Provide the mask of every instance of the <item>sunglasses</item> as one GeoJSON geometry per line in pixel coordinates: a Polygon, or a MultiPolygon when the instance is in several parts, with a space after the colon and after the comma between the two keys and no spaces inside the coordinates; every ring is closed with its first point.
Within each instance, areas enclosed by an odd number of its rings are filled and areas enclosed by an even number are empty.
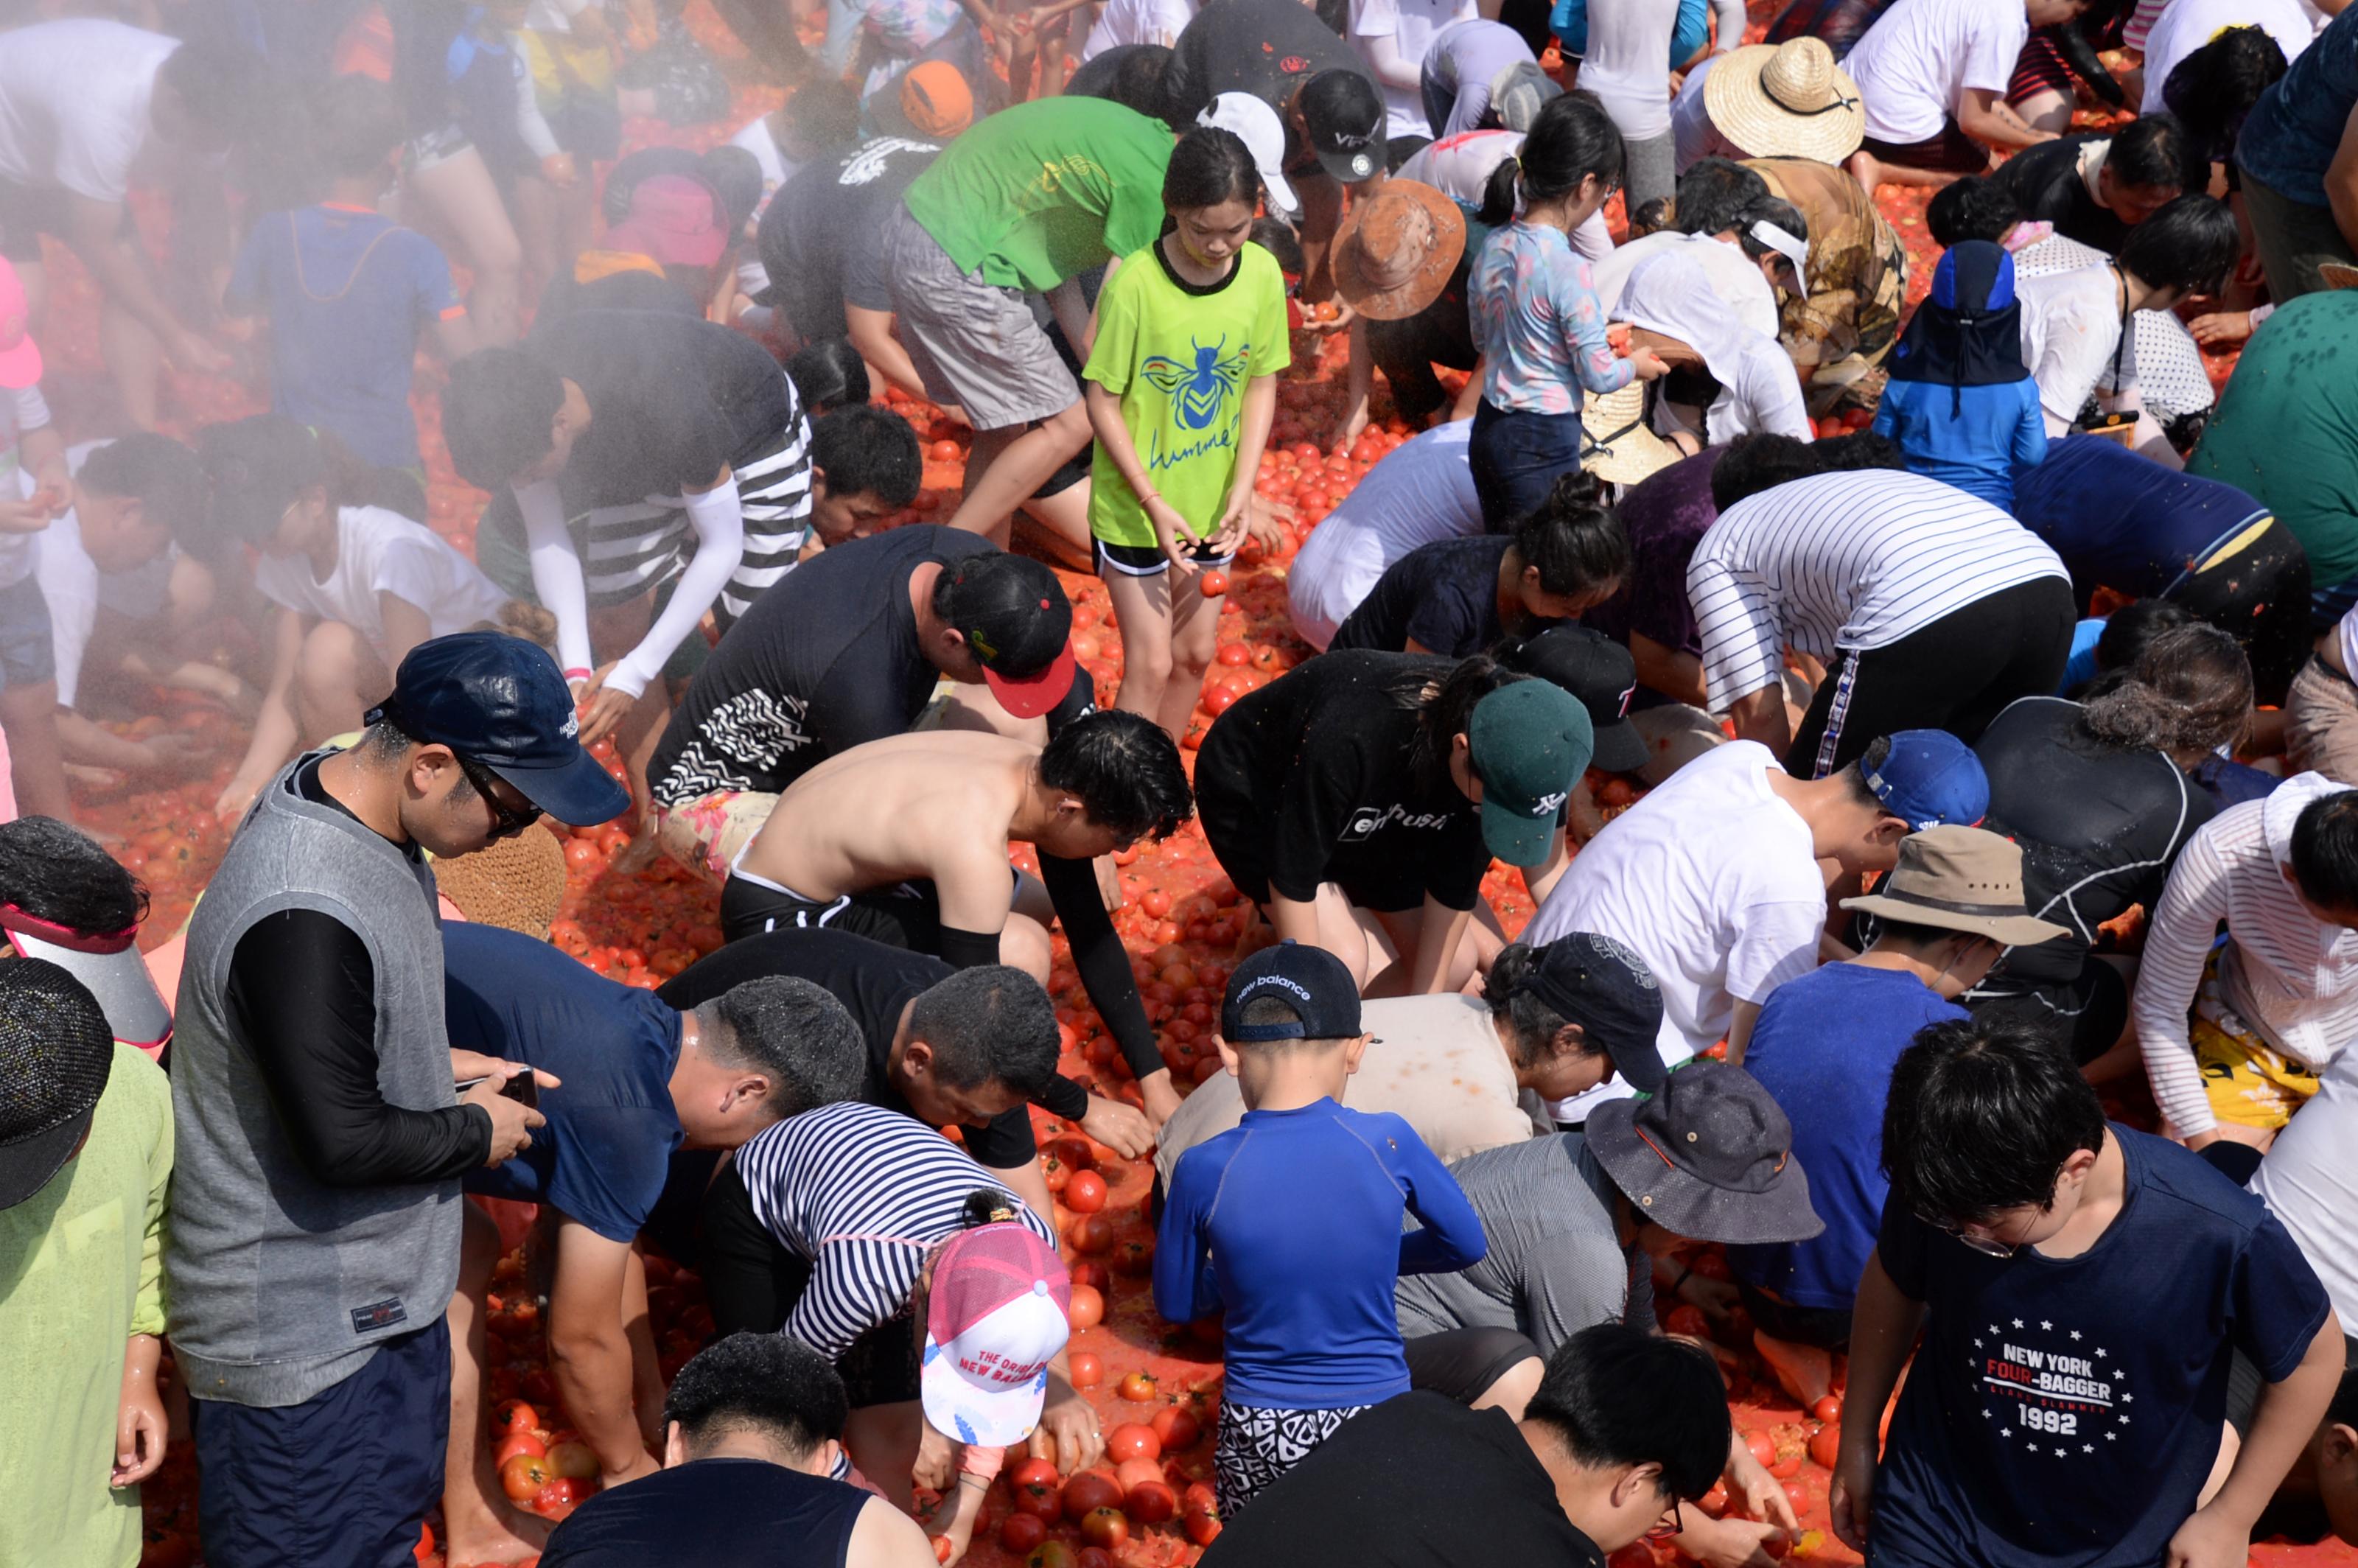
{"type": "Polygon", "coordinates": [[[492,819],[492,839],[495,841],[520,834],[541,818],[544,814],[541,807],[529,802],[520,810],[504,805],[494,792],[497,778],[488,770],[464,757],[453,753],[460,771],[488,806],[492,819]]]}

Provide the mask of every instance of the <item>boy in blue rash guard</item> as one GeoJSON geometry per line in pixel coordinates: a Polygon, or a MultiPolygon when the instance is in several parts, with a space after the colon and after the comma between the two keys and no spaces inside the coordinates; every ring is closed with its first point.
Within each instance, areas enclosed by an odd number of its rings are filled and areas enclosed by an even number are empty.
{"type": "Polygon", "coordinates": [[[1910,470],[1963,489],[2003,509],[2014,504],[2017,476],[2042,461],[2049,447],[2037,384],[2023,360],[2012,257],[1996,244],[1967,240],[1951,248],[1939,262],[1931,291],[1903,333],[1872,428],[1900,447],[1910,470]]]}
{"type": "Polygon", "coordinates": [[[1481,1260],[1487,1246],[1479,1220],[1453,1177],[1399,1116],[1349,1111],[1338,1100],[1365,1048],[1357,990],[1347,968],[1329,953],[1287,941],[1239,964],[1227,989],[1217,1044],[1226,1068],[1238,1078],[1247,1111],[1239,1126],[1187,1152],[1174,1169],[1154,1260],[1154,1303],[1164,1319],[1184,1323],[1225,1310],[1226,1390],[1215,1456],[1219,1509],[1228,1518],[1360,1411],[1409,1390],[1409,1376],[1391,1301],[1399,1275],[1457,1271],[1481,1260]],[[1401,1232],[1404,1212],[1422,1227],[1401,1232]]]}

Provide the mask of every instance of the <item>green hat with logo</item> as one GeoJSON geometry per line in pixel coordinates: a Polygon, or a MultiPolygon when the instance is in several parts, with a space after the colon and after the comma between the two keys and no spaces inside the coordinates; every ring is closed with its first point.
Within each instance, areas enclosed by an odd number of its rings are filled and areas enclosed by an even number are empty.
{"type": "Polygon", "coordinates": [[[1471,769],[1482,783],[1481,824],[1486,846],[1497,859],[1521,868],[1544,860],[1568,793],[1588,767],[1594,752],[1594,733],[1588,715],[1579,701],[1552,682],[1525,678],[1491,692],[1476,705],[1467,729],[1471,769]]]}

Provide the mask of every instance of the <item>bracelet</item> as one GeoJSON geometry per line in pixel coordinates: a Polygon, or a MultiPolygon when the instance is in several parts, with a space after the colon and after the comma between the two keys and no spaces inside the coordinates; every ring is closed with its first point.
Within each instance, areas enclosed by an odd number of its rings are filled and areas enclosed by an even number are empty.
{"type": "Polygon", "coordinates": [[[594,672],[590,669],[579,667],[566,668],[562,673],[563,678],[569,683],[578,680],[585,681],[590,678],[594,672]]]}

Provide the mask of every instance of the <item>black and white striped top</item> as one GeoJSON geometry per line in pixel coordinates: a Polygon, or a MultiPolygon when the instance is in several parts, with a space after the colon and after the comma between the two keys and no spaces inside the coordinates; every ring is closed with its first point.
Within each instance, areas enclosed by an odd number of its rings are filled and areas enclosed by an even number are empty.
{"type": "Polygon", "coordinates": [[[1722,514],[1703,536],[1689,568],[1687,585],[1702,643],[1709,708],[1714,711],[1779,679],[1784,644],[1824,661],[1843,649],[1865,651],[1889,645],[1969,604],[2022,582],[2068,575],[2054,550],[2002,510],[1948,484],[1905,472],[1880,470],[1816,475],[1752,496],[1722,514]]]}
{"type": "MultiPolygon", "coordinates": [[[[832,1359],[843,1355],[861,1335],[905,1312],[930,1246],[958,1228],[964,1199],[978,1188],[1006,1190],[965,1152],[926,1125],[904,1114],[861,1102],[840,1102],[773,1123],[735,1155],[755,1215],[780,1244],[815,1265],[810,1281],[782,1329],[832,1359]]],[[[1019,1219],[1054,1246],[1053,1228],[1010,1194],[1019,1219]]]]}

